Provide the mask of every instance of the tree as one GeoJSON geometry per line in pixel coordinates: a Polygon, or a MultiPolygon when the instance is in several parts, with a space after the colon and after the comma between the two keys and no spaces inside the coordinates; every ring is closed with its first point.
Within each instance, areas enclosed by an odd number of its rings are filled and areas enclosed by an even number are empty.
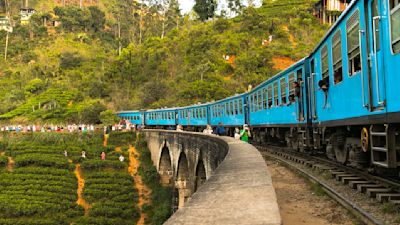
{"type": "Polygon", "coordinates": [[[216,0],[197,0],[194,2],[196,2],[193,8],[193,9],[198,15],[200,20],[203,21],[204,21],[210,18],[214,18],[217,6],[217,4],[216,0]]]}
{"type": "Polygon", "coordinates": [[[244,7],[242,3],[241,4],[241,0],[227,0],[228,2],[228,7],[230,11],[236,14],[242,13],[241,12],[244,7]]]}
{"type": "Polygon", "coordinates": [[[106,110],[101,112],[99,118],[102,124],[105,125],[111,125],[116,123],[120,120],[119,119],[116,115],[112,110],[106,110]]]}

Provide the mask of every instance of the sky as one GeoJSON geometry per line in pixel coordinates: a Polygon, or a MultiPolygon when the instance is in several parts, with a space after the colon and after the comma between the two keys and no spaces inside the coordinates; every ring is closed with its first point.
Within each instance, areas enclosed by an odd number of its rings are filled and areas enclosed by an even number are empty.
{"type": "MultiPolygon", "coordinates": [[[[194,6],[195,2],[195,0],[178,0],[178,1],[180,4],[180,6],[182,14],[185,14],[191,11],[193,6],[194,6]]],[[[261,0],[256,0],[254,1],[256,6],[260,5],[261,0]]],[[[245,3],[248,1],[244,1],[245,3]]]]}

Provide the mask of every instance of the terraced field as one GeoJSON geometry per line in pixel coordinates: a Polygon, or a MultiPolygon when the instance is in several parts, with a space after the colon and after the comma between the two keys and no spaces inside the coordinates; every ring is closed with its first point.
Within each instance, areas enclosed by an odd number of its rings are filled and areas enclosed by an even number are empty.
{"type": "MultiPolygon", "coordinates": [[[[40,133],[36,134],[1,134],[0,139],[0,224],[21,224],[26,225],[35,224],[136,224],[140,217],[141,211],[137,205],[139,197],[132,175],[128,172],[129,158],[128,146],[134,145],[136,135],[132,133],[116,133],[112,135],[108,145],[104,148],[101,134],[82,135],[72,134],[40,133]],[[100,156],[103,150],[106,154],[106,159],[102,161],[100,156]],[[86,158],[81,157],[82,151],[86,151],[86,158]],[[122,155],[126,159],[122,162],[118,159],[122,155]]],[[[157,174],[151,176],[159,183],[157,174]]]]}

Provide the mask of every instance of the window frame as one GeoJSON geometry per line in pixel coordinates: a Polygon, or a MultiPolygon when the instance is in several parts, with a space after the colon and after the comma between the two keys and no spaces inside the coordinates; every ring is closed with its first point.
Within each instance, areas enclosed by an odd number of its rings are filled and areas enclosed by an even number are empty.
{"type": "Polygon", "coordinates": [[[285,104],[285,106],[288,102],[287,87],[288,87],[287,83],[287,79],[285,75],[284,77],[280,78],[279,82],[280,92],[280,104],[281,106],[285,104]],[[284,85],[284,87],[281,86],[284,85]],[[285,99],[285,101],[282,100],[285,99]]]}
{"type": "Polygon", "coordinates": [[[296,70],[296,73],[294,72],[289,73],[288,76],[288,81],[289,85],[288,83],[289,89],[289,96],[291,95],[295,95],[295,89],[294,82],[295,82],[297,78],[297,74],[299,70],[300,71],[302,69],[298,70],[296,70]],[[291,78],[292,76],[293,80],[291,82],[291,78]]]}
{"type": "MultiPolygon", "coordinates": [[[[392,28],[392,17],[395,12],[399,11],[398,13],[400,13],[400,5],[400,1],[398,1],[397,5],[392,8],[394,9],[391,9],[391,0],[388,1],[389,8],[388,6],[389,13],[388,11],[389,17],[389,21],[390,39],[390,47],[392,55],[396,55],[400,54],[400,49],[399,47],[399,51],[395,52],[394,49],[394,44],[392,28]]],[[[399,39],[394,43],[399,43],[400,41],[400,37],[399,39]]]]}
{"type": "Polygon", "coordinates": [[[325,43],[321,49],[320,52],[321,70],[321,76],[322,80],[328,79],[328,84],[329,82],[330,75],[329,56],[329,52],[328,43],[325,43]],[[327,65],[326,66],[326,70],[324,70],[324,57],[326,57],[326,61],[327,65]],[[324,49],[326,50],[326,54],[324,54],[324,49]],[[324,74],[327,73],[327,74],[325,77],[324,74]]]}
{"type": "Polygon", "coordinates": [[[332,60],[333,78],[333,83],[334,85],[338,85],[342,83],[344,79],[344,74],[343,55],[343,34],[341,28],[339,28],[334,34],[332,37],[331,46],[332,58],[331,62],[332,60]],[[335,66],[340,63],[341,65],[342,77],[341,81],[337,82],[335,82],[335,66]],[[334,56],[335,51],[334,50],[336,46],[339,46],[340,54],[340,59],[337,60],[337,62],[334,62],[335,58],[335,54],[334,56]],[[338,43],[334,43],[333,40],[334,42],[333,38],[337,35],[339,36],[339,40],[338,43]]]}
{"type": "MultiPolygon", "coordinates": [[[[346,52],[347,66],[348,66],[347,70],[347,74],[349,78],[350,78],[357,74],[362,73],[362,61],[361,56],[362,58],[362,53],[361,44],[358,38],[359,45],[358,45],[360,60],[360,69],[359,71],[355,71],[352,73],[350,73],[351,66],[350,59],[349,54],[350,56],[349,49],[349,37],[348,39],[349,34],[349,30],[351,30],[357,27],[357,24],[358,24],[358,29],[355,30],[360,30],[361,23],[361,19],[360,10],[357,8],[347,19],[345,25],[346,30],[345,34],[346,46],[346,52]],[[349,20],[356,14],[358,14],[358,22],[353,25],[349,28],[348,29],[348,24],[349,20]]],[[[356,50],[358,48],[355,48],[352,52],[356,50]]],[[[355,56],[351,59],[353,59],[357,56],[355,56]]]]}
{"type": "Polygon", "coordinates": [[[267,105],[267,101],[268,103],[267,98],[267,89],[268,88],[264,87],[262,89],[263,103],[262,101],[263,110],[267,109],[268,108],[267,105]]]}
{"type": "Polygon", "coordinates": [[[278,86],[278,81],[275,81],[273,84],[273,89],[274,95],[273,93],[274,99],[274,104],[272,104],[276,107],[278,107],[280,103],[279,88],[278,90],[279,84],[278,86]]]}
{"type": "Polygon", "coordinates": [[[267,102],[268,109],[272,108],[274,105],[273,93],[273,89],[271,84],[270,83],[267,87],[267,93],[268,97],[267,102]],[[271,102],[271,106],[270,104],[271,102]]]}

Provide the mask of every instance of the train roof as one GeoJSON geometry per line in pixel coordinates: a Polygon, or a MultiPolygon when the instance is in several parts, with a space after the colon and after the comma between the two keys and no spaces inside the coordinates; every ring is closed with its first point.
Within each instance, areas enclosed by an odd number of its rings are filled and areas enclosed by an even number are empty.
{"type": "Polygon", "coordinates": [[[211,103],[212,104],[214,104],[230,100],[236,98],[245,96],[247,93],[247,92],[239,94],[238,94],[224,98],[225,99],[221,99],[211,103]]]}
{"type": "Polygon", "coordinates": [[[256,91],[268,83],[272,82],[273,81],[278,79],[284,75],[286,75],[287,72],[292,70],[297,67],[303,64],[304,64],[306,58],[303,58],[284,70],[273,76],[267,80],[258,85],[252,90],[251,89],[250,93],[256,91]]]}
{"type": "Polygon", "coordinates": [[[324,44],[327,39],[339,25],[344,19],[344,17],[346,17],[348,12],[351,11],[356,4],[358,0],[352,0],[349,5],[341,14],[337,20],[330,28],[326,33],[322,39],[317,45],[314,49],[310,54],[309,57],[317,52],[320,47],[324,44]]]}
{"type": "Polygon", "coordinates": [[[146,110],[146,112],[153,112],[168,111],[173,111],[179,109],[178,107],[175,107],[171,108],[167,108],[153,109],[146,110]]]}
{"type": "Polygon", "coordinates": [[[126,111],[118,111],[117,114],[122,114],[133,113],[137,113],[144,112],[147,110],[130,110],[126,111]]]}

